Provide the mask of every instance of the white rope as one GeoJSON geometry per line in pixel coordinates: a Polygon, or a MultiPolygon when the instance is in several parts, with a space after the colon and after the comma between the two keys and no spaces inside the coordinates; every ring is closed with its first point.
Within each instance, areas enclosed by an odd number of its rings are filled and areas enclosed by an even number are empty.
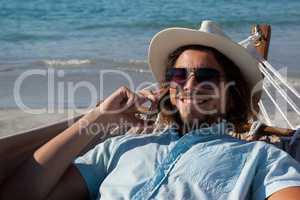
{"type": "Polygon", "coordinates": [[[266,111],[264,104],[263,105],[262,101],[259,101],[258,105],[260,109],[262,115],[267,124],[267,125],[272,126],[273,124],[271,121],[271,120],[267,112],[266,111]]]}
{"type": "Polygon", "coordinates": [[[238,43],[242,46],[246,49],[247,49],[248,52],[258,60],[262,59],[261,55],[259,54],[254,46],[254,43],[259,40],[260,36],[261,37],[260,33],[256,32],[256,33],[251,35],[247,38],[244,40],[238,43]]]}
{"type": "Polygon", "coordinates": [[[251,35],[247,38],[239,42],[239,44],[245,47],[245,46],[250,45],[248,44],[256,41],[260,38],[260,34],[257,32],[251,35]]]}
{"type": "MultiPolygon", "coordinates": [[[[281,85],[283,85],[294,95],[299,99],[300,99],[300,95],[282,76],[270,63],[260,56],[259,57],[254,44],[257,40],[258,41],[261,36],[257,31],[255,34],[253,34],[244,40],[238,43],[247,49],[259,62],[259,68],[260,70],[268,80],[279,92],[298,115],[299,117],[300,115],[300,110],[293,100],[288,96],[286,92],[282,87],[281,85]],[[273,76],[270,74],[271,72],[273,76]]],[[[290,127],[293,128],[293,126],[274,99],[271,94],[268,90],[264,84],[263,88],[268,96],[271,100],[284,119],[285,119],[290,127]]],[[[270,118],[265,108],[265,107],[261,100],[258,104],[260,109],[260,111],[266,122],[272,125],[270,118]]]]}
{"type": "Polygon", "coordinates": [[[297,105],[291,100],[287,94],[280,86],[276,81],[262,65],[259,66],[259,67],[261,71],[269,81],[278,91],[281,95],[294,110],[298,115],[299,117],[300,115],[300,111],[297,105]]]}
{"type": "Polygon", "coordinates": [[[300,95],[299,94],[284,78],[282,78],[281,74],[277,72],[277,70],[272,67],[271,64],[266,61],[267,60],[262,59],[261,61],[268,70],[272,71],[273,74],[288,88],[296,97],[300,99],[300,95]]]}
{"type": "Polygon", "coordinates": [[[251,136],[256,136],[258,132],[258,131],[261,127],[263,124],[261,121],[254,121],[251,126],[248,134],[251,136]]]}
{"type": "Polygon", "coordinates": [[[283,112],[280,107],[276,102],[272,96],[267,88],[263,85],[263,89],[264,89],[266,93],[269,97],[272,102],[276,107],[278,111],[279,111],[282,116],[286,121],[290,127],[290,128],[294,129],[293,125],[291,124],[287,117],[283,112]]]}

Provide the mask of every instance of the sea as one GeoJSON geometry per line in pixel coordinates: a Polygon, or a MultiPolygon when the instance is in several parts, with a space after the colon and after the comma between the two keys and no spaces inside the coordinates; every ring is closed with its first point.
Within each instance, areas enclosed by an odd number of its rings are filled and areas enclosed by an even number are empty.
{"type": "Polygon", "coordinates": [[[0,108],[16,108],[22,106],[30,108],[43,108],[51,104],[52,108],[86,107],[90,105],[91,100],[96,101],[108,95],[122,85],[130,85],[125,74],[129,74],[134,86],[133,90],[137,90],[136,85],[142,84],[146,85],[154,81],[147,64],[147,51],[149,43],[154,34],[165,28],[174,27],[198,28],[202,20],[212,20],[218,23],[233,40],[238,42],[250,36],[250,27],[254,24],[266,23],[272,25],[272,34],[268,61],[277,69],[288,75],[293,86],[298,90],[300,86],[300,39],[300,0],[161,0],[25,0],[0,0],[0,108]],[[49,76],[52,72],[54,83],[50,88],[49,76]],[[103,81],[98,82],[102,75],[103,81]],[[96,91],[96,95],[91,94],[96,91]]]}

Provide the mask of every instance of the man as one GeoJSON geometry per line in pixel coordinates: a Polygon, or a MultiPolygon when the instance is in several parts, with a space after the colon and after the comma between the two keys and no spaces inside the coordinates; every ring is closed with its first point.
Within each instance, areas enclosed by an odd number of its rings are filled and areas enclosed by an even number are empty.
{"type": "Polygon", "coordinates": [[[228,38],[215,23],[205,20],[199,30],[176,28],[168,29],[159,33],[152,39],[149,50],[149,63],[155,77],[161,84],[168,84],[170,98],[160,102],[162,116],[169,118],[171,126],[163,131],[142,135],[127,134],[109,139],[98,145],[86,154],[74,160],[82,149],[94,138],[90,128],[97,123],[104,127],[125,120],[139,126],[146,123],[135,115],[139,109],[138,105],[145,101],[145,98],[131,92],[128,88],[122,87],[116,91],[97,107],[82,118],[78,122],[38,149],[33,155],[1,189],[2,199],[16,199],[20,198],[31,199],[99,199],[271,199],[297,199],[300,194],[300,165],[284,152],[262,142],[247,143],[233,138],[228,135],[227,125],[239,126],[251,117],[250,90],[261,80],[256,61],[242,48],[228,38]]]}

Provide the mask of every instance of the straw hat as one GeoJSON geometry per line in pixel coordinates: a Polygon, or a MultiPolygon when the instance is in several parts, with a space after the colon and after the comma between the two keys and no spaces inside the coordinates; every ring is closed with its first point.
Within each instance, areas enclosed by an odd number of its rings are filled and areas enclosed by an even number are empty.
{"type": "Polygon", "coordinates": [[[167,65],[167,61],[168,55],[174,51],[178,48],[182,46],[189,45],[201,45],[215,48],[234,62],[240,69],[249,86],[251,90],[262,78],[261,74],[258,68],[258,62],[245,48],[233,41],[226,35],[225,35],[220,27],[216,23],[207,20],[203,21],[199,30],[184,28],[171,28],[165,29],[156,34],[152,39],[149,47],[148,54],[149,64],[151,69],[154,76],[158,82],[163,82],[165,78],[165,74],[167,65]]]}

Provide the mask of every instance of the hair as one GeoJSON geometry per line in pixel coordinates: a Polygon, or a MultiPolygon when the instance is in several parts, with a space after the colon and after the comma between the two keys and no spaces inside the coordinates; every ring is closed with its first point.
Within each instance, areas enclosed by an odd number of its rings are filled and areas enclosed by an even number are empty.
{"type": "MultiPolygon", "coordinates": [[[[246,81],[239,68],[236,64],[223,54],[214,48],[200,45],[187,45],[181,47],[177,49],[168,56],[167,64],[167,68],[174,67],[177,60],[182,53],[187,50],[197,50],[212,53],[216,60],[222,68],[224,72],[226,81],[229,82],[234,81],[234,85],[229,86],[228,91],[228,102],[225,115],[222,117],[227,121],[233,123],[238,130],[240,128],[253,116],[251,112],[251,92],[246,81]]],[[[169,116],[162,112],[163,119],[166,121],[172,120],[180,124],[180,117],[178,112],[169,116]]],[[[174,109],[174,106],[171,105],[170,99],[170,95],[167,93],[168,100],[165,101],[164,105],[165,109],[174,109]]]]}

